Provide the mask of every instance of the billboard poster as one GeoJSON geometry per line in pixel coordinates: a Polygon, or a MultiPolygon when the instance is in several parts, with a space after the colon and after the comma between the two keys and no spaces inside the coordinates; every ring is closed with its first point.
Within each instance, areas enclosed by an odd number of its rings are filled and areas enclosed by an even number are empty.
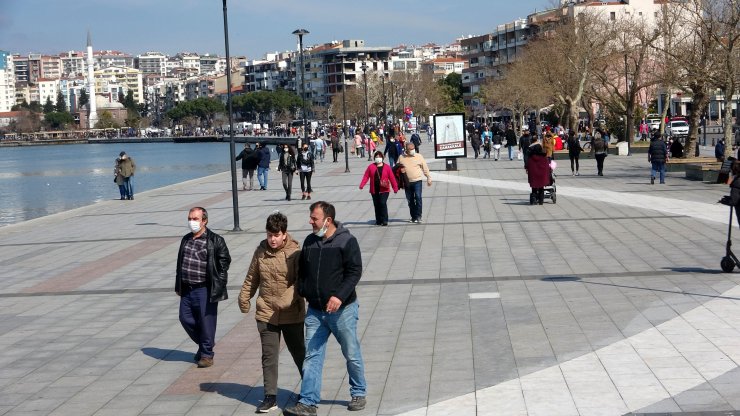
{"type": "Polygon", "coordinates": [[[435,154],[435,158],[448,158],[467,157],[466,140],[466,133],[464,127],[464,113],[450,113],[448,114],[437,114],[433,116],[434,136],[435,154]]]}

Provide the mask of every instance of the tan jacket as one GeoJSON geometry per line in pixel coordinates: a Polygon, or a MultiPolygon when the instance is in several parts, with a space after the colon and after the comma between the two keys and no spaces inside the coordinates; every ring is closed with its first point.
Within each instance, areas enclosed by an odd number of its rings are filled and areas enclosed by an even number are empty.
{"type": "Polygon", "coordinates": [[[430,182],[431,180],[430,171],[423,156],[417,153],[413,156],[408,156],[406,153],[400,156],[398,163],[402,165],[408,178],[409,182],[416,182],[424,179],[424,175],[430,182]]]}
{"type": "Polygon", "coordinates": [[[550,136],[545,136],[543,140],[543,145],[542,145],[547,157],[552,157],[555,145],[555,141],[554,137],[550,136]]]}
{"type": "Polygon", "coordinates": [[[300,244],[288,234],[284,246],[276,250],[271,249],[264,239],[255,251],[241,290],[238,299],[240,310],[244,313],[248,313],[250,309],[250,300],[260,288],[256,302],[256,309],[255,316],[257,321],[264,322],[276,325],[298,323],[303,323],[305,315],[305,300],[296,293],[296,283],[300,254],[300,244]]]}

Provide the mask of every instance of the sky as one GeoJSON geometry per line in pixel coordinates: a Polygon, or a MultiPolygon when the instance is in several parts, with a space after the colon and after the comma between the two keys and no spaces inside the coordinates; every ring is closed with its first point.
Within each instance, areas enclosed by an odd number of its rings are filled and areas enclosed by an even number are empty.
{"type": "MultiPolygon", "coordinates": [[[[304,45],[322,44],[334,40],[363,39],[366,46],[396,46],[402,44],[423,44],[429,42],[447,44],[462,36],[490,33],[498,25],[522,18],[535,11],[549,8],[554,0],[378,0],[372,1],[340,0],[228,0],[230,55],[259,59],[266,53],[294,50],[298,41],[292,32],[301,27],[311,32],[304,39],[304,45]]],[[[0,0],[0,49],[22,54],[35,53],[54,54],[71,50],[84,50],[89,28],[95,50],[118,50],[134,55],[148,51],[157,51],[169,54],[186,51],[224,55],[223,16],[223,0],[0,0]]]]}

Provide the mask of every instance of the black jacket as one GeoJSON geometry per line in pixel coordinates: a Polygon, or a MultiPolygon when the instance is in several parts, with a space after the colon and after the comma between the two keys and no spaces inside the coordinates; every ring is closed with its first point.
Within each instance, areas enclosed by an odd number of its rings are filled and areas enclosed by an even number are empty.
{"type": "Polygon", "coordinates": [[[569,135],[568,138],[567,143],[569,155],[573,155],[578,156],[583,150],[581,146],[577,136],[573,135],[569,135]]]}
{"type": "Polygon", "coordinates": [[[279,159],[278,171],[292,173],[296,171],[297,167],[296,161],[294,156],[288,153],[282,153],[279,159]]]}
{"type": "Polygon", "coordinates": [[[649,150],[648,151],[649,161],[654,162],[665,162],[667,159],[667,149],[664,140],[654,139],[650,142],[649,150]]]}
{"type": "Polygon", "coordinates": [[[517,141],[516,134],[513,129],[507,129],[505,134],[506,140],[506,147],[513,147],[517,146],[517,141]]]}
{"type": "Polygon", "coordinates": [[[731,200],[731,204],[737,208],[740,203],[740,176],[735,176],[730,185],[731,194],[730,192],[731,200]]]}
{"type": "Polygon", "coordinates": [[[525,134],[520,137],[519,142],[519,147],[522,151],[525,155],[526,154],[531,143],[531,137],[529,134],[525,134]]]}
{"type": "Polygon", "coordinates": [[[256,151],[250,148],[244,148],[240,153],[234,160],[242,160],[242,170],[255,170],[259,161],[259,156],[256,151]]]}
{"type": "Polygon", "coordinates": [[[303,152],[304,151],[302,151],[298,153],[297,159],[297,163],[299,171],[302,171],[300,166],[307,166],[311,168],[312,173],[315,169],[313,153],[309,151],[306,153],[306,157],[304,159],[303,152]]]}
{"type": "Polygon", "coordinates": [[[356,295],[355,288],[362,275],[362,266],[361,251],[357,240],[341,223],[337,223],[337,230],[333,235],[325,240],[311,233],[305,240],[302,248],[297,289],[299,294],[304,297],[311,307],[318,310],[324,311],[330,297],[334,296],[340,299],[343,307],[356,301],[356,295]]]}
{"type": "MultiPolygon", "coordinates": [[[[228,270],[231,259],[225,240],[219,235],[207,228],[206,227],[207,250],[206,285],[208,292],[209,302],[214,303],[219,301],[228,299],[227,289],[228,275],[228,270]]],[[[176,293],[181,294],[181,281],[182,277],[181,272],[184,248],[186,242],[192,238],[192,233],[189,233],[182,238],[178,254],[177,264],[175,289],[176,293]]]]}

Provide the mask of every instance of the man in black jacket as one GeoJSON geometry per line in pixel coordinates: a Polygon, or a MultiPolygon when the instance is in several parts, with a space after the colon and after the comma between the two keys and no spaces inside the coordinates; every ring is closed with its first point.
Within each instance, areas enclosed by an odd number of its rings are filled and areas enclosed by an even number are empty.
{"type": "Polygon", "coordinates": [[[651,184],[654,184],[656,175],[656,171],[659,172],[661,185],[665,183],[665,176],[666,168],[665,164],[668,159],[667,146],[660,135],[657,134],[652,137],[648,152],[648,160],[651,164],[651,184]]]}
{"type": "Polygon", "coordinates": [[[513,150],[517,145],[517,141],[516,134],[514,131],[513,124],[509,123],[505,134],[506,142],[506,146],[508,149],[508,155],[510,160],[513,160],[513,150]]]}
{"type": "Polygon", "coordinates": [[[532,143],[530,134],[529,129],[525,126],[523,129],[523,133],[519,140],[519,151],[522,155],[525,168],[526,169],[528,157],[528,152],[530,144],[532,143]]]}
{"type": "Polygon", "coordinates": [[[253,188],[254,172],[259,161],[259,155],[252,149],[248,143],[245,143],[245,147],[235,159],[236,161],[241,160],[242,162],[242,174],[243,190],[251,191],[253,188]],[[247,177],[249,180],[249,184],[247,187],[247,177]]]}
{"type": "Polygon", "coordinates": [[[367,388],[364,373],[364,365],[359,340],[357,334],[358,306],[355,288],[362,275],[362,264],[360,247],[355,237],[335,219],[335,207],[327,202],[319,201],[310,206],[310,222],[314,232],[306,238],[302,249],[297,288],[299,294],[306,298],[308,305],[305,321],[306,356],[303,365],[303,376],[299,403],[286,409],[285,413],[300,416],[315,416],[320,399],[322,370],[327,340],[331,333],[338,342],[345,357],[349,380],[351,399],[347,410],[356,411],[365,409],[367,388]]]}
{"type": "Polygon", "coordinates": [[[219,235],[207,229],[208,215],[206,209],[199,207],[190,208],[188,216],[188,227],[192,231],[182,238],[177,261],[175,291],[180,297],[179,319],[183,327],[190,337],[199,347],[194,359],[200,368],[213,366],[213,362],[218,302],[228,298],[227,291],[228,270],[231,259],[225,240],[219,235]]]}

